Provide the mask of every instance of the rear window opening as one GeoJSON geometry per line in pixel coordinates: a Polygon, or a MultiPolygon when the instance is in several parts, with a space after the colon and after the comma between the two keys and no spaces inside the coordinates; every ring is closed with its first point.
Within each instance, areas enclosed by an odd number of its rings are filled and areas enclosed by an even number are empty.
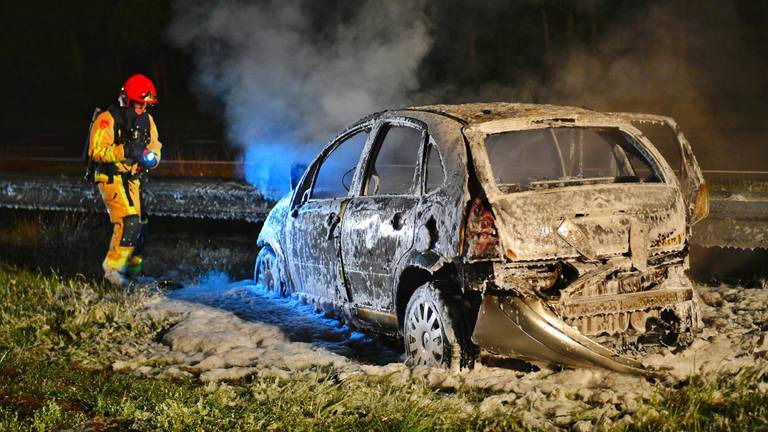
{"type": "Polygon", "coordinates": [[[644,148],[628,135],[616,128],[580,127],[552,127],[540,129],[512,131],[489,135],[485,141],[486,149],[496,183],[502,191],[512,192],[587,184],[618,183],[662,183],[662,177],[655,162],[644,148]]]}

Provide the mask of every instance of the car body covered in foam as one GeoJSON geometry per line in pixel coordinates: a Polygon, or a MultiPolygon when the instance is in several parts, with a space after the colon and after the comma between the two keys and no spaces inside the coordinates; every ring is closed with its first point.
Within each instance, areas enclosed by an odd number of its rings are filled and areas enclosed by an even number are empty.
{"type": "Polygon", "coordinates": [[[494,103],[426,106],[382,112],[366,117],[339,134],[297,178],[291,191],[271,212],[258,239],[261,248],[254,277],[272,288],[295,293],[340,312],[356,326],[403,337],[408,363],[438,366],[469,366],[480,355],[566,365],[603,367],[626,372],[646,373],[642,365],[625,354],[639,346],[685,344],[699,326],[695,292],[686,274],[691,226],[708,214],[707,189],[690,146],[672,119],[654,115],[598,112],[574,107],[527,104],[494,103]]]}

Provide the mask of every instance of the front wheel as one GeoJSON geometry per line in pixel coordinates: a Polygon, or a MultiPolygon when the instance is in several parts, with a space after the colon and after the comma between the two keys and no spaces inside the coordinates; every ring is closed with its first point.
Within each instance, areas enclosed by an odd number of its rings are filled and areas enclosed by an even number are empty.
{"type": "Polygon", "coordinates": [[[254,272],[254,282],[258,285],[263,286],[266,290],[283,295],[282,285],[283,286],[280,274],[278,260],[273,250],[267,246],[263,246],[257,256],[254,272]]]}
{"type": "Polygon", "coordinates": [[[464,325],[465,319],[457,302],[445,293],[440,291],[431,283],[427,283],[416,290],[411,297],[406,308],[403,324],[403,328],[406,363],[410,366],[424,365],[434,367],[447,368],[463,366],[471,367],[474,359],[473,350],[464,325]]]}

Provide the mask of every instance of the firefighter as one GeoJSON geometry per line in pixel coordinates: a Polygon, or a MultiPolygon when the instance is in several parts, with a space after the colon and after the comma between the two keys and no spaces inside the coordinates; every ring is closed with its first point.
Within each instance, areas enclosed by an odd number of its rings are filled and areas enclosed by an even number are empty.
{"type": "Polygon", "coordinates": [[[88,158],[92,167],[92,178],[97,185],[113,226],[113,231],[107,254],[102,264],[106,280],[115,285],[126,286],[130,283],[129,277],[138,275],[142,268],[141,250],[146,236],[147,219],[142,217],[141,182],[140,174],[158,166],[161,156],[161,147],[155,122],[146,109],[158,102],[157,93],[154,84],[145,75],[137,74],[127,79],[120,92],[119,103],[98,114],[91,125],[88,148],[88,158]]]}

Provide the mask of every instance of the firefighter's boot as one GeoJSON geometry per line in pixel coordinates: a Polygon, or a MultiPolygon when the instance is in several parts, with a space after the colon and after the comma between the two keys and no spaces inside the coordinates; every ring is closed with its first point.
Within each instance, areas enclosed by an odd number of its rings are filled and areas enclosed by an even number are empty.
{"type": "Polygon", "coordinates": [[[133,247],[129,247],[117,246],[109,252],[102,265],[105,275],[105,279],[114,285],[124,287],[130,286],[130,281],[127,277],[128,267],[127,262],[133,251],[133,247]]]}
{"type": "Polygon", "coordinates": [[[137,277],[141,276],[142,271],[143,267],[143,261],[141,255],[134,255],[128,260],[127,267],[127,274],[132,277],[137,277]]]}
{"type": "Polygon", "coordinates": [[[110,283],[115,286],[120,287],[127,287],[130,285],[130,281],[120,269],[116,269],[112,268],[107,265],[103,265],[104,273],[104,278],[110,283]]]}

